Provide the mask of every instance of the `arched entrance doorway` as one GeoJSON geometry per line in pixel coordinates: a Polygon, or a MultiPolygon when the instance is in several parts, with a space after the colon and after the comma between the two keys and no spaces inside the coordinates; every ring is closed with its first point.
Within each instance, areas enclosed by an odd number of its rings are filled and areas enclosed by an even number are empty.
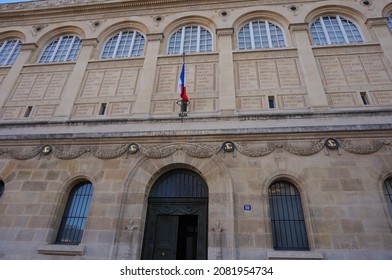
{"type": "Polygon", "coordinates": [[[142,252],[142,259],[164,259],[168,260],[185,259],[207,259],[208,203],[208,188],[206,183],[200,175],[190,170],[184,169],[174,169],[160,176],[151,189],[148,200],[148,206],[142,252]]]}

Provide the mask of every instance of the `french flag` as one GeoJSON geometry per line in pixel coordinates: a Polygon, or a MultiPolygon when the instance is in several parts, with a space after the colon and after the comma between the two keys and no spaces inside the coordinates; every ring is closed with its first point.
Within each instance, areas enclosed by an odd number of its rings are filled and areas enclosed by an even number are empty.
{"type": "Polygon", "coordinates": [[[178,89],[181,99],[185,101],[185,102],[189,102],[189,99],[186,93],[185,75],[185,63],[183,63],[181,72],[178,83],[178,89]]]}

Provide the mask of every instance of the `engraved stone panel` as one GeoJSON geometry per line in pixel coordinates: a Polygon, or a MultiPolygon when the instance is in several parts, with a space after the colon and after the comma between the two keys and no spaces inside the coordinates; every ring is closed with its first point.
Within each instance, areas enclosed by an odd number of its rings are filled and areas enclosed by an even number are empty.
{"type": "Polygon", "coordinates": [[[23,74],[19,80],[19,81],[13,94],[11,99],[12,101],[27,100],[32,87],[38,75],[36,74],[23,74]]]}
{"type": "Polygon", "coordinates": [[[373,94],[375,97],[378,104],[383,105],[392,105],[392,91],[388,91],[390,92],[374,92],[373,94]]]}
{"type": "Polygon", "coordinates": [[[239,88],[242,90],[256,89],[259,88],[258,73],[256,69],[256,62],[254,61],[242,61],[237,63],[238,75],[239,84],[239,88]]]}
{"type": "Polygon", "coordinates": [[[339,58],[345,74],[348,82],[351,85],[364,84],[368,83],[368,81],[360,59],[358,56],[343,56],[339,58]]]}
{"type": "Polygon", "coordinates": [[[267,60],[265,59],[256,60],[238,61],[236,64],[237,80],[236,78],[237,87],[240,91],[240,95],[250,95],[248,94],[256,95],[261,93],[260,89],[264,92],[276,89],[298,89],[303,87],[300,76],[297,59],[295,58],[280,58],[274,59],[272,58],[267,60]]]}
{"type": "Polygon", "coordinates": [[[46,105],[44,106],[38,106],[37,111],[35,115],[35,117],[39,118],[52,117],[54,114],[55,108],[56,110],[56,105],[46,105]]]}
{"type": "Polygon", "coordinates": [[[154,102],[153,103],[153,112],[157,114],[164,114],[173,113],[175,110],[175,102],[173,101],[156,101],[154,102]]]}
{"type": "Polygon", "coordinates": [[[105,70],[88,70],[87,73],[87,77],[85,83],[83,87],[81,96],[84,97],[93,97],[98,95],[99,91],[105,72],[105,70]]]}
{"type": "Polygon", "coordinates": [[[3,109],[2,115],[2,119],[15,119],[19,117],[23,108],[24,107],[7,107],[3,109]]]}
{"type": "Polygon", "coordinates": [[[330,94],[331,105],[336,106],[353,106],[355,105],[355,101],[352,93],[342,93],[340,94],[330,94]]]}
{"type": "Polygon", "coordinates": [[[55,72],[51,73],[42,73],[22,74],[11,98],[11,101],[41,100],[56,99],[60,98],[68,76],[69,72],[55,72]]]}
{"type": "Polygon", "coordinates": [[[107,70],[106,70],[104,75],[100,90],[98,95],[101,96],[112,96],[116,95],[116,92],[119,81],[121,74],[121,70],[119,69],[109,69],[107,70]]]}
{"type": "Polygon", "coordinates": [[[362,55],[360,58],[370,83],[375,84],[390,83],[391,79],[383,62],[381,57],[377,55],[362,55]]]}
{"type": "Polygon", "coordinates": [[[117,96],[135,95],[135,90],[137,83],[138,78],[140,69],[138,68],[124,68],[126,69],[122,69],[121,75],[117,90],[117,96]]]}
{"type": "Polygon", "coordinates": [[[302,96],[295,95],[293,96],[282,96],[280,97],[282,106],[283,108],[288,109],[304,108],[306,107],[305,98],[306,97],[302,96]]]}
{"type": "Polygon", "coordinates": [[[298,70],[297,63],[295,59],[280,59],[276,61],[277,65],[278,73],[279,77],[280,85],[283,88],[292,88],[301,87],[301,82],[299,76],[298,70]]]}
{"type": "Polygon", "coordinates": [[[240,98],[240,105],[239,103],[240,109],[247,110],[261,109],[262,107],[262,98],[260,97],[244,97],[240,98]]]}
{"type": "Polygon", "coordinates": [[[216,71],[215,70],[215,64],[211,63],[205,63],[203,64],[197,64],[196,67],[196,92],[212,92],[216,91],[215,84],[216,71]]]}
{"type": "Polygon", "coordinates": [[[79,117],[88,116],[92,116],[94,113],[95,109],[97,105],[95,104],[78,104],[80,105],[76,105],[75,109],[74,116],[79,117]]]}
{"type": "Polygon", "coordinates": [[[264,60],[262,61],[257,61],[257,69],[259,76],[259,87],[262,89],[267,89],[280,88],[277,74],[277,70],[276,61],[264,60]]]}
{"type": "Polygon", "coordinates": [[[343,70],[341,66],[340,61],[337,57],[323,57],[318,59],[322,69],[322,73],[324,74],[324,79],[323,79],[326,86],[346,85],[347,83],[343,70]]]}
{"type": "Polygon", "coordinates": [[[212,99],[196,99],[198,100],[193,100],[193,108],[195,112],[210,112],[215,111],[215,107],[214,100],[212,99]]]}
{"type": "Polygon", "coordinates": [[[131,107],[132,103],[130,102],[123,102],[119,103],[111,103],[109,107],[109,115],[114,115],[112,116],[121,115],[129,115],[131,110],[131,107]]]}
{"type": "Polygon", "coordinates": [[[177,92],[178,78],[179,73],[178,68],[176,65],[170,65],[166,66],[159,66],[158,69],[158,80],[156,92],[159,93],[170,93],[177,92]]]}

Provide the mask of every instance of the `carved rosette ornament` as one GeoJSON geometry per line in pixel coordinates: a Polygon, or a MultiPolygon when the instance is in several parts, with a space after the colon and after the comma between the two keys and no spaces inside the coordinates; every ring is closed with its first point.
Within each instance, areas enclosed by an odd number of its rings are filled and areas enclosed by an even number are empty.
{"type": "MultiPolygon", "coordinates": [[[[93,146],[53,145],[44,145],[32,147],[10,147],[0,148],[0,158],[10,158],[18,160],[26,160],[45,155],[42,150],[46,147],[51,147],[50,152],[55,158],[63,160],[69,160],[78,158],[84,155],[91,155],[99,159],[113,159],[118,158],[126,154],[140,154],[145,157],[157,159],[168,157],[181,150],[189,157],[200,158],[209,158],[223,151],[222,144],[227,142],[212,142],[193,144],[184,143],[170,144],[122,144],[117,146],[107,145],[93,146]]],[[[295,141],[265,142],[248,143],[242,142],[230,142],[240,154],[250,157],[261,157],[269,155],[277,149],[282,149],[294,155],[309,156],[313,155],[321,151],[327,145],[325,140],[309,140],[305,141],[297,140],[295,141]]],[[[392,139],[348,139],[342,140],[332,139],[338,143],[341,148],[347,152],[355,154],[370,154],[378,152],[383,148],[391,150],[392,146],[392,139]]]]}

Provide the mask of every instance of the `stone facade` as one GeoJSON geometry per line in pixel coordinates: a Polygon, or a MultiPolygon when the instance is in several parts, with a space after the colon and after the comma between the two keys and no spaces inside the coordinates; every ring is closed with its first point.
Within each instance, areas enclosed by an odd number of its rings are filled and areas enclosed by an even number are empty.
{"type": "Polygon", "coordinates": [[[0,66],[0,178],[5,187],[0,200],[0,259],[141,259],[145,231],[149,192],[161,175],[170,170],[185,168],[200,174],[208,186],[208,259],[392,259],[392,213],[384,185],[392,175],[392,32],[388,25],[392,12],[392,4],[388,0],[370,1],[236,1],[140,1],[62,0],[0,5],[0,43],[12,38],[22,41],[20,54],[12,65],[0,66]],[[276,180],[284,180],[294,185],[300,193],[309,247],[307,251],[274,250],[268,189],[276,180]],[[179,118],[177,83],[183,59],[183,54],[168,54],[169,37],[185,25],[201,25],[212,33],[212,52],[185,54],[188,96],[191,100],[187,117],[179,118]],[[86,180],[92,183],[94,192],[81,244],[60,245],[55,242],[69,194],[76,184],[86,180]],[[356,23],[363,39],[363,43],[336,45],[313,45],[309,25],[322,15],[341,15],[356,23]],[[266,20],[276,23],[284,32],[286,47],[239,51],[237,34],[244,25],[252,20],[266,20]],[[127,29],[136,30],[146,36],[143,56],[101,60],[103,48],[112,35],[127,29]],[[68,34],[79,36],[82,42],[78,59],[69,62],[37,63],[50,41],[68,34]],[[225,150],[227,142],[235,149],[225,150]],[[330,139],[336,146],[328,146],[330,139]]]}

